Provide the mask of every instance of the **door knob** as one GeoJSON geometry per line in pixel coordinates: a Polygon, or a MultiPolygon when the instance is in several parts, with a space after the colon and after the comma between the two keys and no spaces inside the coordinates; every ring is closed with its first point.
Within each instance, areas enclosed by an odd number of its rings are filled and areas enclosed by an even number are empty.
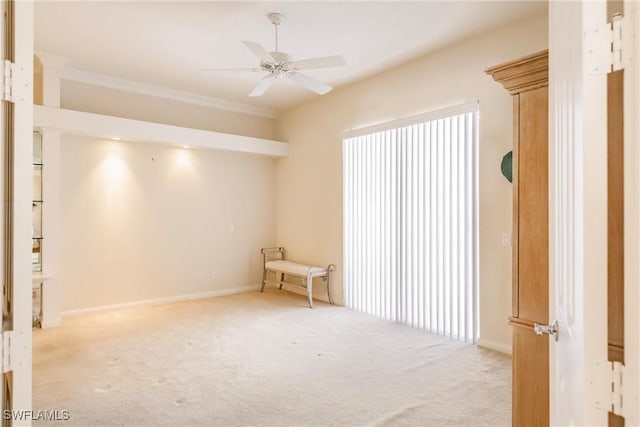
{"type": "Polygon", "coordinates": [[[557,319],[553,319],[555,320],[549,325],[543,325],[534,323],[534,332],[538,335],[548,334],[554,336],[556,342],[558,341],[559,335],[559,327],[557,319]]]}

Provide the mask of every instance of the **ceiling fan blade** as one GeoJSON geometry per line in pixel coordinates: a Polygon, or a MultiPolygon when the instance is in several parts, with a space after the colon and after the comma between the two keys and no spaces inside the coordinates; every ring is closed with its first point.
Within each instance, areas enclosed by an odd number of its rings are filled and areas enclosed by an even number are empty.
{"type": "Polygon", "coordinates": [[[263,62],[271,63],[276,62],[272,56],[259,44],[254,42],[246,41],[241,42],[255,55],[263,62]]]}
{"type": "Polygon", "coordinates": [[[332,67],[345,66],[346,62],[340,54],[332,56],[312,58],[296,61],[290,62],[290,68],[299,70],[310,69],[325,68],[332,67]]]}
{"type": "Polygon", "coordinates": [[[200,71],[212,72],[227,71],[233,72],[240,71],[258,72],[262,70],[259,68],[254,68],[256,67],[252,68],[219,68],[201,69],[200,71]]]}
{"type": "Polygon", "coordinates": [[[260,81],[249,95],[251,97],[255,97],[262,96],[268,89],[271,85],[275,79],[273,75],[267,75],[260,81]]]}
{"type": "Polygon", "coordinates": [[[286,76],[291,80],[296,83],[318,94],[323,95],[327,93],[332,90],[332,87],[324,83],[309,76],[299,73],[295,72],[291,72],[286,76]]]}

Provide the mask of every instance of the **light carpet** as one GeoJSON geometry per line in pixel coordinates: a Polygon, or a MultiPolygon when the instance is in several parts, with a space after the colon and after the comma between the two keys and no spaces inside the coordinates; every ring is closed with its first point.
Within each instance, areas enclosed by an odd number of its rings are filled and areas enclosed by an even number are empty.
{"type": "Polygon", "coordinates": [[[253,293],[115,311],[65,319],[61,328],[34,331],[33,396],[35,410],[69,410],[70,420],[34,424],[62,426],[369,426],[510,426],[511,387],[510,357],[430,334],[410,327],[317,301],[314,310],[307,308],[305,297],[284,291],[270,290],[263,294],[253,293]]]}

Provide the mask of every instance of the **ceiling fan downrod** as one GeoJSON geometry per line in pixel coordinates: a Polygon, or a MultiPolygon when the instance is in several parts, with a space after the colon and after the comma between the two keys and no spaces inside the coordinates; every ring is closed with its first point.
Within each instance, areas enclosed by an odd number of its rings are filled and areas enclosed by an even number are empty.
{"type": "Polygon", "coordinates": [[[278,52],[278,28],[281,22],[284,17],[282,14],[278,13],[271,13],[267,15],[269,20],[271,21],[274,26],[275,30],[275,52],[278,52]]]}

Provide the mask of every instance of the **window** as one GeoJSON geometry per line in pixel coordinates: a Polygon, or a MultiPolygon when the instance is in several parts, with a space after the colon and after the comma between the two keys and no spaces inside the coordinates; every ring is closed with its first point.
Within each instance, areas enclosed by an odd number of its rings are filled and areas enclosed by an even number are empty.
{"type": "Polygon", "coordinates": [[[477,177],[478,105],[474,103],[381,127],[364,129],[343,139],[345,300],[348,307],[464,341],[475,342],[478,332],[478,253],[478,181],[477,177]]]}

